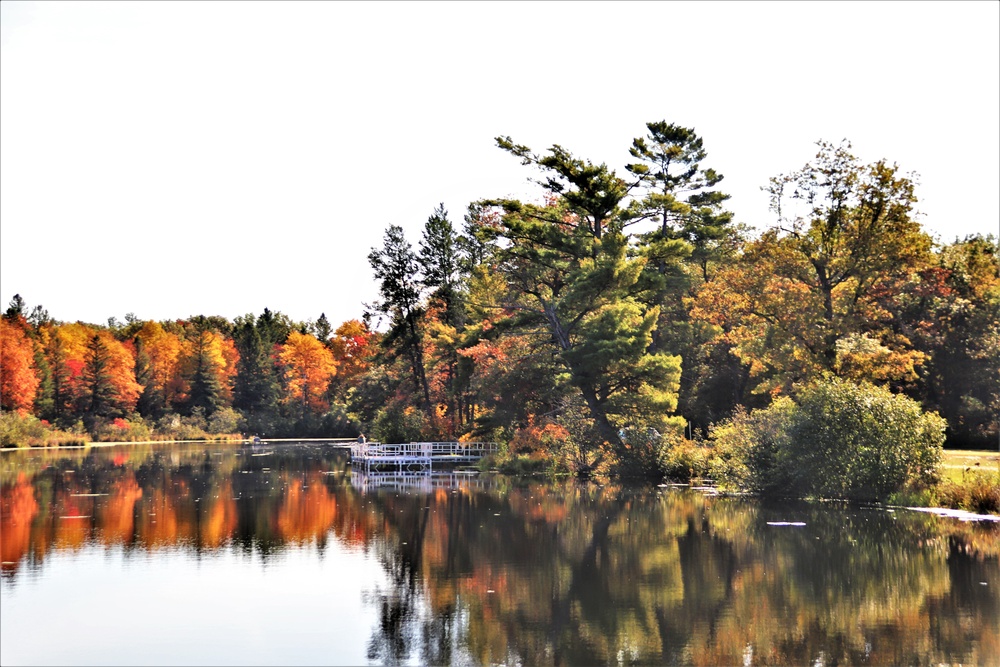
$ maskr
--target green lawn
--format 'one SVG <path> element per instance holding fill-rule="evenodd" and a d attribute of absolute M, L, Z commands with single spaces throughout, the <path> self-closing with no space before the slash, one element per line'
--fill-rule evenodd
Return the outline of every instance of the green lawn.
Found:
<path fill-rule="evenodd" d="M 1000 472 L 1000 454 L 996 451 L 964 450 L 945 450 L 941 465 L 942 477 L 957 482 L 962 482 L 962 474 L 966 469 L 977 470 L 988 470 Z"/>

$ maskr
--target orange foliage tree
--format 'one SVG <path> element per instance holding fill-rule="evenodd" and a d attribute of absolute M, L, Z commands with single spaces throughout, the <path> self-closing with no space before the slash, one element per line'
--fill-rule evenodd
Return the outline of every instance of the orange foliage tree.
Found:
<path fill-rule="evenodd" d="M 369 370 L 378 345 L 377 335 L 373 332 L 362 322 L 356 319 L 343 322 L 336 330 L 329 344 L 337 369 L 336 381 L 338 385 L 337 389 L 341 391 L 345 390 L 351 381 Z"/>
<path fill-rule="evenodd" d="M 137 348 L 144 365 L 142 379 L 145 385 L 142 402 L 147 411 L 161 411 L 167 407 L 174 398 L 171 389 L 176 389 L 182 343 L 176 334 L 166 331 L 158 322 L 150 321 L 144 324 L 135 337 Z"/>
<path fill-rule="evenodd" d="M 301 404 L 304 417 L 309 412 L 321 412 L 329 407 L 324 397 L 330 382 L 336 373 L 337 367 L 332 352 L 312 335 L 292 331 L 284 344 L 280 346 L 279 359 L 284 369 L 288 404 Z"/>
<path fill-rule="evenodd" d="M 74 323 L 55 327 L 49 336 L 46 348 L 46 357 L 52 373 L 56 415 L 61 416 L 74 412 L 84 403 L 86 390 L 83 379 L 83 371 L 86 360 L 88 342 L 96 330 L 81 323 Z"/>
<path fill-rule="evenodd" d="M 3 318 L 0 322 L 0 407 L 8 410 L 31 411 L 39 383 L 33 362 L 34 352 L 32 343 L 21 327 Z"/>

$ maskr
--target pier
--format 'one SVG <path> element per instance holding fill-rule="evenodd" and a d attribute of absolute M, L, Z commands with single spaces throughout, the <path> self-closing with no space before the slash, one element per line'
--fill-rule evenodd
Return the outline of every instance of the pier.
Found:
<path fill-rule="evenodd" d="M 464 464 L 471 464 L 490 454 L 496 453 L 498 449 L 497 443 L 476 442 L 415 442 L 396 444 L 362 442 L 351 444 L 351 464 L 370 470 L 394 467 L 399 471 L 415 471 L 431 470 L 434 466 Z"/>

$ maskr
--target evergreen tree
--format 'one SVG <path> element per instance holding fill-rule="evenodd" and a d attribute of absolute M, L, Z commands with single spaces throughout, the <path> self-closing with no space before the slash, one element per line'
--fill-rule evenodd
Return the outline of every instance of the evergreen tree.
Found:
<path fill-rule="evenodd" d="M 665 427 L 666 414 L 675 408 L 681 359 L 663 354 L 650 354 L 648 350 L 660 310 L 635 298 L 641 289 L 639 280 L 646 258 L 628 258 L 623 223 L 627 216 L 620 205 L 628 193 L 627 185 L 605 166 L 581 160 L 556 145 L 542 158 L 505 137 L 497 140 L 500 147 L 543 170 L 550 205 L 536 206 L 513 200 L 496 200 L 484 203 L 500 206 L 504 213 L 493 234 L 504 250 L 501 266 L 511 288 L 505 307 L 519 313 L 520 323 L 547 331 L 550 341 L 583 400 L 601 438 L 610 444 L 620 459 L 629 454 L 619 431 L 626 426 L 639 425 Z"/>
<path fill-rule="evenodd" d="M 313 328 L 313 332 L 316 338 L 329 348 L 331 342 L 331 338 L 333 331 L 332 327 L 325 313 L 321 313 Z"/>
<path fill-rule="evenodd" d="M 84 410 L 91 419 L 108 415 L 111 411 L 114 395 L 114 391 L 109 370 L 110 353 L 105 344 L 97 334 L 90 338 L 87 347 L 87 355 L 83 372 L 84 385 L 86 389 L 85 399 L 86 403 Z"/>
<path fill-rule="evenodd" d="M 11 301 L 9 302 L 9 306 L 4 315 L 6 319 L 14 321 L 25 316 L 25 309 L 26 307 L 24 299 L 19 294 L 15 294 Z"/>
<path fill-rule="evenodd" d="M 33 307 L 27 318 L 29 324 L 37 329 L 38 328 L 52 321 L 48 311 L 40 304 Z"/>
<path fill-rule="evenodd" d="M 730 197 L 714 188 L 724 177 L 712 169 L 703 169 L 700 164 L 706 157 L 702 139 L 692 129 L 660 121 L 647 123 L 648 136 L 634 139 L 629 152 L 638 162 L 626 166 L 627 170 L 637 177 L 637 183 L 645 192 L 645 196 L 629 205 L 629 217 L 632 222 L 649 218 L 659 223 L 658 227 L 645 241 L 654 246 L 654 267 L 665 274 L 671 256 L 677 256 L 679 247 L 668 243 L 672 240 L 684 240 L 693 248 L 691 258 L 701 271 L 703 280 L 709 279 L 709 263 L 718 257 L 720 245 L 730 232 L 733 215 L 721 207 Z M 655 256 L 665 251 L 666 257 Z"/>
<path fill-rule="evenodd" d="M 288 317 L 279 312 L 273 312 L 265 307 L 261 315 L 257 317 L 256 327 L 263 343 L 270 353 L 273 346 L 283 344 L 292 330 L 292 324 Z"/>
<path fill-rule="evenodd" d="M 374 306 L 379 312 L 390 315 L 393 327 L 384 341 L 389 347 L 398 342 L 401 353 L 409 357 L 415 389 L 422 398 L 423 406 L 427 414 L 431 417 L 431 405 L 429 384 L 426 375 L 423 344 L 419 324 L 423 311 L 421 304 L 421 282 L 419 277 L 420 265 L 418 259 L 400 226 L 392 225 L 386 230 L 382 249 L 373 248 L 367 258 L 379 283 L 381 300 Z"/>
<path fill-rule="evenodd" d="M 52 409 L 54 418 L 61 424 L 66 424 L 73 409 L 70 387 L 71 374 L 67 362 L 67 356 L 64 341 L 57 331 L 52 330 L 49 335 L 45 353 L 48 360 L 52 385 L 52 396 L 53 402 Z"/>
<path fill-rule="evenodd" d="M 237 374 L 234 389 L 234 406 L 246 414 L 251 429 L 255 431 L 270 430 L 261 427 L 271 423 L 276 412 L 278 401 L 278 385 L 269 348 L 262 338 L 251 314 L 243 318 L 237 318 L 235 330 L 235 344 L 240 356 L 237 368 Z"/>
<path fill-rule="evenodd" d="M 133 342 L 135 349 L 135 376 L 138 383 L 144 387 L 136 406 L 139 413 L 144 416 L 161 417 L 166 411 L 166 397 L 153 380 L 153 376 L 150 357 L 141 337 L 135 335 Z"/>
<path fill-rule="evenodd" d="M 432 290 L 431 298 L 442 304 L 445 324 L 460 329 L 464 319 L 461 306 L 461 296 L 459 288 L 459 260 L 456 234 L 442 202 L 427 220 L 419 246 L 418 260 L 423 274 L 423 284 Z"/>
<path fill-rule="evenodd" d="M 39 380 L 39 384 L 35 398 L 34 409 L 35 413 L 44 419 L 54 419 L 55 413 L 54 383 L 52 370 L 46 358 L 43 346 L 35 336 L 33 340 L 34 350 L 34 364 Z"/>
<path fill-rule="evenodd" d="M 191 413 L 200 408 L 205 417 L 210 417 L 222 404 L 222 387 L 218 373 L 218 363 L 212 356 L 210 331 L 203 329 L 197 332 L 193 343 L 194 347 L 192 353 L 192 370 L 190 378 L 190 391 L 187 403 L 187 408 Z"/>

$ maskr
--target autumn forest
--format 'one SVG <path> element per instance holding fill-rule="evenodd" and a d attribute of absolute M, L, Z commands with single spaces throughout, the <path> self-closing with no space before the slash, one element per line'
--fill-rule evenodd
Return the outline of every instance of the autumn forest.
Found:
<path fill-rule="evenodd" d="M 701 137 L 692 129 L 655 121 L 621 151 L 630 161 L 621 174 L 555 145 L 540 154 L 506 136 L 496 141 L 545 190 L 541 200 L 484 199 L 470 204 L 459 220 L 441 205 L 433 209 L 417 240 L 393 224 L 368 257 L 380 295 L 352 320 L 332 324 L 324 314 L 302 323 L 269 309 L 232 319 L 201 315 L 173 321 L 144 321 L 131 315 L 99 325 L 62 322 L 16 295 L 0 321 L 3 446 L 85 441 L 126 441 L 256 435 L 264 437 L 367 437 L 384 441 L 479 439 L 498 441 L 525 460 L 554 461 L 578 473 L 610 465 L 647 467 L 664 456 L 649 440 L 710 443 L 718 427 L 832 383 L 902 396 L 944 419 L 949 447 L 995 447 L 1000 407 L 1000 286 L 996 237 L 974 237 L 944 242 L 932 239 L 919 223 L 916 179 L 889 161 L 866 162 L 852 154 L 850 145 L 820 142 L 813 161 L 762 184 L 771 197 L 773 221 L 761 231 L 739 224 L 728 209 L 723 175 L 713 170 Z"/>

